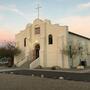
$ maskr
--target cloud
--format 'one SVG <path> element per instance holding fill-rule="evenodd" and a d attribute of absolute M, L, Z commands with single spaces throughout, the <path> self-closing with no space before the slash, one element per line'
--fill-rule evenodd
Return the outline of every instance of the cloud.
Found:
<path fill-rule="evenodd" d="M 90 16 L 70 16 L 68 17 L 64 17 L 55 21 L 55 22 L 59 21 L 58 22 L 62 24 L 60 25 L 64 24 L 69 26 L 69 31 L 73 32 L 86 36 L 90 38 Z"/>
<path fill-rule="evenodd" d="M 83 9 L 90 8 L 90 2 L 86 3 L 80 4 L 78 6 L 79 9 Z"/>
<path fill-rule="evenodd" d="M 28 19 L 24 13 L 18 9 L 17 9 L 15 5 L 3 6 L 5 5 L 0 5 L 0 11 L 10 11 L 16 13 L 21 16 L 27 20 L 28 20 Z"/>

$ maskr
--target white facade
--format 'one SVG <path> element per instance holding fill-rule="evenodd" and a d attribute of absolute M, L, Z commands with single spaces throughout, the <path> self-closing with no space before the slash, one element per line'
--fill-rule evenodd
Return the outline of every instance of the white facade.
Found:
<path fill-rule="evenodd" d="M 19 56 L 15 56 L 14 64 L 19 67 L 27 67 L 34 68 L 40 66 L 45 67 L 49 67 L 58 66 L 62 68 L 70 68 L 72 65 L 71 61 L 68 54 L 63 53 L 63 49 L 65 49 L 65 51 L 70 44 L 70 41 L 74 41 L 72 42 L 75 43 L 82 39 L 83 40 L 81 41 L 85 43 L 87 48 L 88 48 L 88 54 L 89 54 L 90 50 L 90 39 L 79 36 L 69 32 L 67 26 L 61 26 L 57 24 L 50 24 L 52 23 L 48 20 L 43 21 L 38 19 L 37 19 L 33 22 L 34 23 L 30 25 L 28 24 L 25 29 L 16 35 L 16 47 L 17 47 L 22 51 Z M 76 59 L 75 57 L 75 60 L 73 60 L 73 67 L 75 67 L 79 64 L 80 58 L 79 54 Z M 85 59 L 86 59 L 88 63 L 88 67 L 90 64 L 90 60 L 89 60 L 90 55 L 89 55 L 87 55 Z"/>

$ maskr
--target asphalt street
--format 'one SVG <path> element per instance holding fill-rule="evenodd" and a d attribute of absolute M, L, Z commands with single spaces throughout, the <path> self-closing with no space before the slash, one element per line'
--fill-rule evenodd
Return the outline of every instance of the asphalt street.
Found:
<path fill-rule="evenodd" d="M 25 69 L 2 69 L 4 70 L 0 70 L 0 73 L 16 74 L 17 75 L 24 75 L 35 76 L 49 78 L 58 79 L 62 78 L 61 79 L 67 80 L 80 81 L 90 82 L 90 73 L 88 69 L 88 72 L 83 71 L 85 72 L 79 71 L 71 71 L 67 70 L 69 71 L 55 70 L 44 70 L 40 69 L 42 70 L 38 69 L 31 70 Z"/>

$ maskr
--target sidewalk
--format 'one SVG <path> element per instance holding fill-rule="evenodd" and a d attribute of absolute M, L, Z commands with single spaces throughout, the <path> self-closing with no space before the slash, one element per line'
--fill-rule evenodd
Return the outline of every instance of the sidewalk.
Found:
<path fill-rule="evenodd" d="M 57 72 L 65 72 L 78 73 L 90 73 L 90 68 L 80 69 L 63 69 L 57 70 L 45 69 L 31 69 L 23 68 L 11 67 L 6 67 L 2 66 L 4 67 L 0 67 L 0 72 L 10 71 L 21 70 L 27 70 L 40 71 L 44 71 Z"/>
<path fill-rule="evenodd" d="M 54 72 L 52 71 L 57 72 L 66 72 L 79 73 L 90 73 L 90 68 L 87 68 L 83 69 L 63 69 L 57 70 L 45 69 L 29 69 L 32 70 L 37 71 L 35 70 L 40 71 L 49 71 Z"/>
<path fill-rule="evenodd" d="M 1 66 L 0 68 L 0 72 L 11 71 L 18 70 L 22 70 L 20 68 L 10 67 Z"/>

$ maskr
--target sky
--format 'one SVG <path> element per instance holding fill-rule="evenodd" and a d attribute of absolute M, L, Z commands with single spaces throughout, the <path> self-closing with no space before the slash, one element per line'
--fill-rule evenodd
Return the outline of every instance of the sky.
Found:
<path fill-rule="evenodd" d="M 90 0 L 39 0 L 41 8 L 40 11 L 40 18 L 44 20 L 44 19 L 48 19 L 51 20 L 52 23 L 56 23 L 61 25 L 65 25 L 69 26 L 69 31 L 85 36 L 90 38 Z M 25 28 L 28 23 L 32 23 L 37 17 L 37 12 L 36 7 L 37 9 L 37 4 L 38 0 L 0 0 L 0 42 L 3 41 L 11 41 L 15 40 L 15 34 L 16 34 Z"/>

